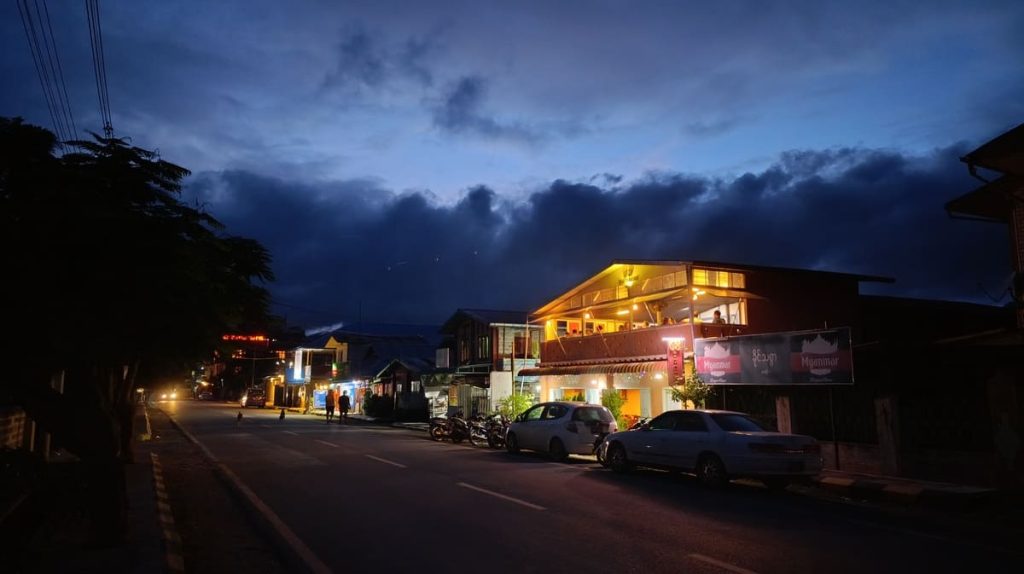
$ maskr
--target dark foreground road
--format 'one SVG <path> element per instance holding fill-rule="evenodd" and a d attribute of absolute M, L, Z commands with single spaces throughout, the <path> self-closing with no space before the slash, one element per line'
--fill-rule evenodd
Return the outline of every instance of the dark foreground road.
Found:
<path fill-rule="evenodd" d="M 1023 533 L 996 527 L 857 506 L 739 486 L 712 492 L 690 479 L 652 471 L 619 476 L 584 458 L 556 464 L 536 455 L 518 455 L 426 440 L 425 433 L 365 425 L 327 425 L 323 420 L 291 414 L 282 422 L 275 411 L 248 409 L 240 423 L 236 421 L 237 407 L 188 401 L 159 405 L 230 470 L 297 545 L 305 549 L 307 562 L 338 572 L 425 572 L 446 570 L 500 572 L 1024 572 Z M 263 560 L 262 540 L 248 540 L 243 544 L 201 550 L 227 566 L 236 555 L 259 556 L 268 571 L 278 568 Z M 218 520 L 245 520 L 243 512 L 210 502 Z"/>

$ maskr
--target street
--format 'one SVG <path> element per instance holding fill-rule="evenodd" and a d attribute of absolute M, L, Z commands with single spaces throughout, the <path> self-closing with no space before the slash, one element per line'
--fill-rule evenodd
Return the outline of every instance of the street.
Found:
<path fill-rule="evenodd" d="M 332 571 L 416 572 L 450 568 L 505 572 L 1019 572 L 1024 562 L 1016 533 L 922 516 L 739 485 L 719 490 L 703 489 L 690 477 L 643 470 L 620 476 L 600 467 L 592 458 L 572 456 L 567 463 L 555 463 L 536 453 L 519 454 L 430 441 L 424 432 L 365 424 L 326 424 L 323 419 L 289 413 L 282 421 L 277 410 L 247 409 L 237 421 L 238 406 L 181 400 L 158 405 L 235 475 L 280 523 L 288 535 L 308 552 L 307 566 L 320 564 Z M 229 561 L 233 552 L 251 552 L 241 547 L 218 550 Z M 170 484 L 170 505 L 177 513 L 174 484 Z M 185 535 L 186 559 L 191 551 Z"/>

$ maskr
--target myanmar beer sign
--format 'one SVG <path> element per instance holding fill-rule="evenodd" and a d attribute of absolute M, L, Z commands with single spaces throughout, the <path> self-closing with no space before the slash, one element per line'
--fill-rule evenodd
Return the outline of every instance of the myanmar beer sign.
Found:
<path fill-rule="evenodd" d="M 695 360 L 697 373 L 707 385 L 758 385 L 853 384 L 853 373 L 850 334 L 850 329 L 845 327 L 830 330 L 791 332 L 695 340 Z"/>

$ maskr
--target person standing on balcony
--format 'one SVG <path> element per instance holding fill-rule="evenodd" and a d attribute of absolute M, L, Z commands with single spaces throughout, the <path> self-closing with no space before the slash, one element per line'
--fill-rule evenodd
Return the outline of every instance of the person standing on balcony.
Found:
<path fill-rule="evenodd" d="M 715 310 L 713 314 L 713 318 L 712 323 L 717 324 L 725 324 L 726 320 L 722 316 L 720 310 Z"/>

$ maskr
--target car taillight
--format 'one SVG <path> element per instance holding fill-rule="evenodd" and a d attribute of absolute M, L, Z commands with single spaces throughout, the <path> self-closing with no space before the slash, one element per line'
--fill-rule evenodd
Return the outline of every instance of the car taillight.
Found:
<path fill-rule="evenodd" d="M 578 433 L 578 428 L 575 421 L 569 421 L 566 425 L 566 430 L 573 433 Z"/>

